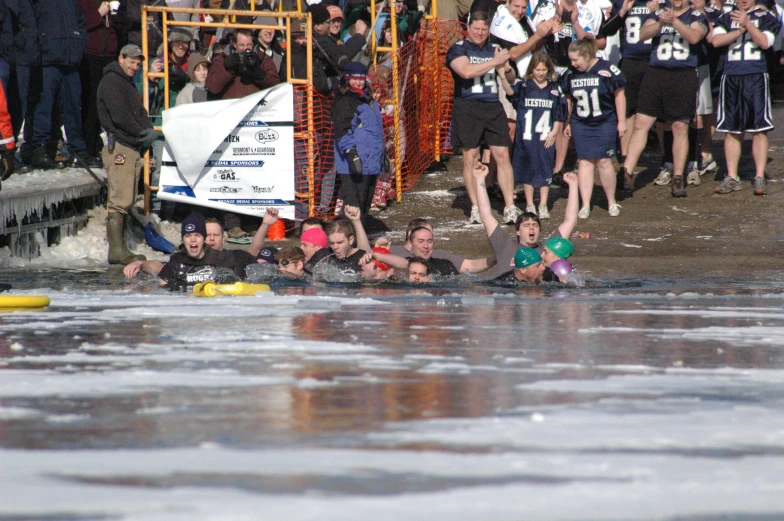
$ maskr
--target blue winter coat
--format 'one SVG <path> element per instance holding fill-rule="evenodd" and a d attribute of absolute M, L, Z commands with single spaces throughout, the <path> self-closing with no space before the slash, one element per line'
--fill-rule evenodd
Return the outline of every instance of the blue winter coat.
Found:
<path fill-rule="evenodd" d="M 36 11 L 42 65 L 79 66 L 86 47 L 87 39 L 84 12 L 75 0 L 37 0 L 34 4 Z"/>
<path fill-rule="evenodd" d="M 385 150 L 385 140 L 381 113 L 378 103 L 364 95 L 360 95 L 352 91 L 338 96 L 332 108 L 332 115 L 334 131 L 336 173 L 341 174 L 350 174 L 349 167 L 345 152 L 350 149 L 355 148 L 363 164 L 362 175 L 378 175 L 383 173 L 383 161 Z"/>
<path fill-rule="evenodd" d="M 3 44 L 9 46 L 4 50 L 6 54 L 13 54 L 13 60 L 5 59 L 21 66 L 33 66 L 40 63 L 40 58 L 38 44 L 38 34 L 36 18 L 30 0 L 0 0 L 4 7 L 7 18 L 3 23 L 3 31 L 4 35 Z M 10 27 L 11 33 L 5 34 Z M 6 39 L 10 35 L 10 44 Z"/>

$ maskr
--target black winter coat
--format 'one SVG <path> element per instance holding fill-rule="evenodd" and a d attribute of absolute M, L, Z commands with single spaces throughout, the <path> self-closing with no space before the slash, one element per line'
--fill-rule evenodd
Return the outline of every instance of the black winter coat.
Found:
<path fill-rule="evenodd" d="M 87 37 L 84 13 L 75 0 L 59 0 L 55 1 L 41 0 L 34 0 L 34 7 L 37 21 L 39 46 L 41 54 L 41 64 L 45 66 L 57 65 L 79 67 L 86 47 Z"/>
<path fill-rule="evenodd" d="M 114 135 L 118 141 L 129 147 L 138 148 L 137 140 L 141 135 L 143 130 L 152 128 L 148 113 L 143 107 L 141 98 L 131 78 L 126 75 L 118 62 L 113 62 L 105 67 L 103 71 L 104 75 L 99 85 L 97 95 L 97 106 L 100 123 L 104 130 Z"/>
<path fill-rule="evenodd" d="M 22 66 L 32 66 L 40 63 L 40 56 L 38 44 L 38 32 L 35 14 L 30 0 L 0 0 L 0 7 L 4 12 L 5 18 L 2 24 L 2 45 L 4 49 L 0 54 L 4 56 L 7 61 Z"/>

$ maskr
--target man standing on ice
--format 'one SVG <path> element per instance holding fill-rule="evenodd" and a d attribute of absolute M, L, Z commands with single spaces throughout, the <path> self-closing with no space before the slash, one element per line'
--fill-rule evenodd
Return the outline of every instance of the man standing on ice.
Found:
<path fill-rule="evenodd" d="M 129 44 L 121 49 L 117 62 L 109 64 L 104 70 L 104 75 L 98 87 L 97 99 L 99 120 L 107 135 L 107 143 L 104 147 L 102 157 L 107 172 L 108 190 L 107 211 L 107 239 L 109 244 L 108 263 L 127 265 L 138 260 L 145 260 L 145 256 L 135 254 L 127 248 L 125 219 L 135 200 L 141 169 L 143 165 L 142 152 L 151 146 L 157 135 L 150 122 L 149 116 L 133 83 L 133 78 L 145 57 L 137 45 Z"/>

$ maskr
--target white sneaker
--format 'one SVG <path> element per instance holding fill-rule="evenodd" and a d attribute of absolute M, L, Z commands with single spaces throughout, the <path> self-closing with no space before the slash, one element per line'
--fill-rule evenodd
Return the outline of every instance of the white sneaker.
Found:
<path fill-rule="evenodd" d="M 620 215 L 620 208 L 623 208 L 618 204 L 612 204 L 614 205 L 610 205 L 608 209 L 608 213 L 610 217 L 616 217 Z"/>
<path fill-rule="evenodd" d="M 544 205 L 540 205 L 539 208 L 539 212 L 538 214 L 540 219 L 548 219 L 551 217 L 550 216 L 547 205 L 546 204 Z"/>
<path fill-rule="evenodd" d="M 672 177 L 672 172 L 665 167 L 664 167 L 653 183 L 658 186 L 664 186 L 668 185 L 671 181 Z"/>
<path fill-rule="evenodd" d="M 471 209 L 471 213 L 469 219 L 468 224 L 482 224 L 479 208 L 478 206 L 474 205 Z"/>
<path fill-rule="evenodd" d="M 700 175 L 703 175 L 709 171 L 713 171 L 714 172 L 718 170 L 718 165 L 713 156 L 712 155 L 707 158 L 703 158 L 701 166 L 699 168 Z"/>
<path fill-rule="evenodd" d="M 587 219 L 590 215 L 590 207 L 582 207 L 578 213 L 578 218 L 583 219 Z"/>
<path fill-rule="evenodd" d="M 687 184 L 690 185 L 700 185 L 701 182 L 700 177 L 700 173 L 699 171 L 695 169 L 690 171 L 687 176 Z"/>
<path fill-rule="evenodd" d="M 503 217 L 503 222 L 506 224 L 515 224 L 519 216 L 523 213 L 520 209 L 513 205 L 504 208 Z"/>
<path fill-rule="evenodd" d="M 531 213 L 536 214 L 536 207 L 533 205 L 529 205 L 527 206 L 526 207 L 526 213 Z"/>

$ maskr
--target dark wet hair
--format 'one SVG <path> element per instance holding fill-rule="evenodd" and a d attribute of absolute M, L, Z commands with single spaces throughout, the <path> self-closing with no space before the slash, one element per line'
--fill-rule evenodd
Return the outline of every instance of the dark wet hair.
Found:
<path fill-rule="evenodd" d="M 515 231 L 519 230 L 521 224 L 525 221 L 531 220 L 536 222 L 541 229 L 541 223 L 539 218 L 537 214 L 530 212 L 523 212 L 518 218 L 515 224 Z"/>
<path fill-rule="evenodd" d="M 420 227 L 424 227 L 430 224 L 428 220 L 424 218 L 415 218 L 408 223 L 406 231 L 406 236 L 405 240 L 408 241 L 410 236 L 411 231 L 415 229 Z"/>
<path fill-rule="evenodd" d="M 334 233 L 343 233 L 347 238 L 356 236 L 354 227 L 351 222 L 345 219 L 338 219 L 327 224 L 325 232 L 328 236 Z"/>
<path fill-rule="evenodd" d="M 325 222 L 320 219 L 314 216 L 315 217 L 309 217 L 303 220 L 300 225 L 299 231 L 299 235 L 303 234 L 303 229 L 305 225 L 317 226 L 324 231 L 325 227 Z"/>
<path fill-rule="evenodd" d="M 427 274 L 429 274 L 430 266 L 429 261 L 421 257 L 415 256 L 416 257 L 411 257 L 409 260 L 409 267 L 412 263 L 416 263 L 421 264 L 426 268 Z"/>
<path fill-rule="evenodd" d="M 275 261 L 287 260 L 293 262 L 302 261 L 304 262 L 306 258 L 304 251 L 300 248 L 290 246 L 282 248 L 275 253 L 274 256 Z"/>
<path fill-rule="evenodd" d="M 408 234 L 408 240 L 412 240 L 414 235 L 418 232 L 422 230 L 425 230 L 432 235 L 433 235 L 432 231 L 428 228 L 424 226 L 420 226 L 411 230 Z"/>

